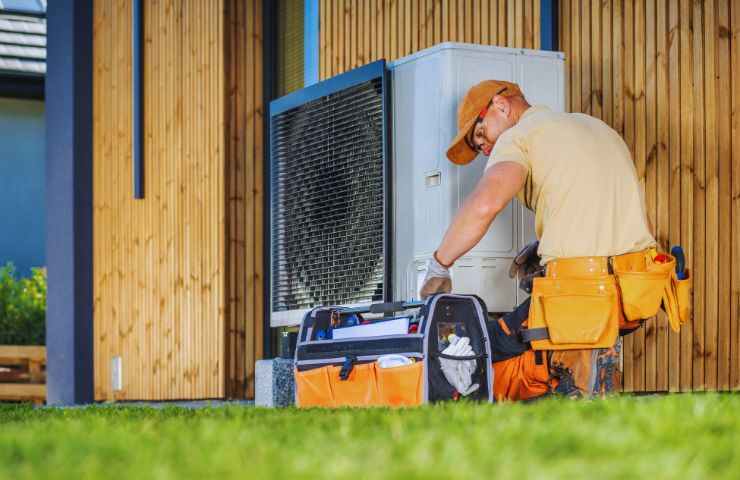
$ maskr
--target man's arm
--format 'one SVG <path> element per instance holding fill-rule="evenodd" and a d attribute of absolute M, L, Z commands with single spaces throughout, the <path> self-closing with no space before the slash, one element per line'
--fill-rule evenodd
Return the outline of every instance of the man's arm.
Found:
<path fill-rule="evenodd" d="M 511 200 L 524 185 L 527 177 L 527 169 L 517 162 L 505 161 L 496 164 L 486 170 L 483 176 L 474 190 L 468 197 L 457 213 L 452 223 L 448 229 L 437 251 L 437 260 L 445 265 L 450 265 L 474 247 L 481 240 L 500 211 L 504 209 Z"/>

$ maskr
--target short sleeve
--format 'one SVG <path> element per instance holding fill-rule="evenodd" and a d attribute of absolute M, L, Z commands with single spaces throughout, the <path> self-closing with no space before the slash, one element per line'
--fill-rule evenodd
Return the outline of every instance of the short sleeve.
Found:
<path fill-rule="evenodd" d="M 487 169 L 498 163 L 505 162 L 514 162 L 520 164 L 526 169 L 528 176 L 531 174 L 531 165 L 526 154 L 526 149 L 519 138 L 515 135 L 512 135 L 513 132 L 506 132 L 499 137 L 495 144 L 485 168 Z"/>

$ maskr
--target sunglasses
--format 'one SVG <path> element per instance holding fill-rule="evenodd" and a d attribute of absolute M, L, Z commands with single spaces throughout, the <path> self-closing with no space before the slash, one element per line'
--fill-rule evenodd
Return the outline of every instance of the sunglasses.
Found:
<path fill-rule="evenodd" d="M 495 93 L 495 94 L 488 103 L 479 113 L 475 123 L 468 134 L 465 138 L 465 141 L 469 148 L 478 153 L 482 153 L 482 147 L 476 146 L 473 140 L 473 136 L 477 125 L 481 123 L 487 114 L 493 102 L 493 97 L 500 95 L 507 90 L 508 87 L 504 87 Z"/>

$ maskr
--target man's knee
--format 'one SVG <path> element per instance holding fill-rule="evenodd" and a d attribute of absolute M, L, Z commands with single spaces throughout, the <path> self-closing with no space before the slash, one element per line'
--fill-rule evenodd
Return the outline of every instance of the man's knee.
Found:
<path fill-rule="evenodd" d="M 521 341 L 519 333 L 522 328 L 522 324 L 526 321 L 529 312 L 530 300 L 528 299 L 513 311 L 506 314 L 495 321 L 488 323 L 488 331 L 492 346 L 492 361 L 495 362 L 506 360 L 522 354 L 529 349 L 528 344 Z"/>

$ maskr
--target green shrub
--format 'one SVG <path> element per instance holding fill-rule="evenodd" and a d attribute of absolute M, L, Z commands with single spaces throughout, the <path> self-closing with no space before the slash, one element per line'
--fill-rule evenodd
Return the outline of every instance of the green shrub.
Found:
<path fill-rule="evenodd" d="M 0 269 L 0 345 L 45 345 L 45 326 L 46 304 L 47 282 L 45 269 L 37 268 L 32 269 L 32 275 L 27 278 L 17 278 L 15 267 L 10 263 Z"/>

